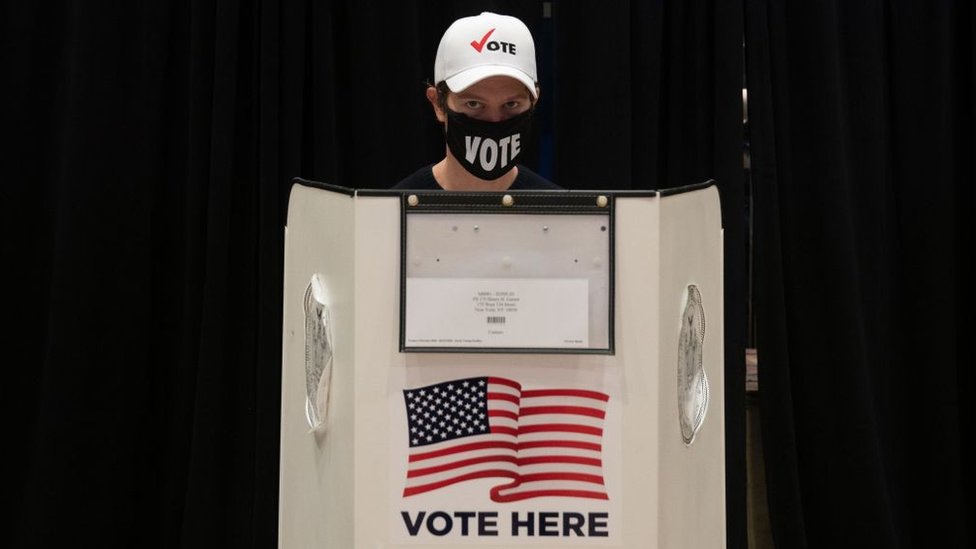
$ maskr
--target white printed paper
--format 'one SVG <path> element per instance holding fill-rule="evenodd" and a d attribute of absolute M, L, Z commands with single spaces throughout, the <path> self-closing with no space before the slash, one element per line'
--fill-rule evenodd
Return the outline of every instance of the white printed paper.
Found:
<path fill-rule="evenodd" d="M 560 348 L 584 348 L 588 347 L 589 321 L 589 292 L 587 279 L 435 278 L 408 278 L 406 286 L 405 345 L 409 347 Z"/>

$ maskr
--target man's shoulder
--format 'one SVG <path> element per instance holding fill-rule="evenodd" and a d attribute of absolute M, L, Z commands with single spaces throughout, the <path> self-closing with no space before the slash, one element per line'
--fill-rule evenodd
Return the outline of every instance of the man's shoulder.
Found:
<path fill-rule="evenodd" d="M 552 182 L 540 175 L 522 165 L 518 165 L 518 174 L 510 189 L 515 190 L 565 190 L 564 188 Z"/>
<path fill-rule="evenodd" d="M 443 190 L 437 182 L 433 174 L 433 165 L 429 165 L 419 169 L 392 187 L 393 190 Z M 510 189 L 515 190 L 566 190 L 557 185 L 523 165 L 518 165 L 518 174 Z"/>
<path fill-rule="evenodd" d="M 420 190 L 424 190 L 428 189 L 437 190 L 441 189 L 433 174 L 433 165 L 429 165 L 421 168 L 412 174 L 402 180 L 391 188 L 397 190 L 407 190 L 411 189 Z"/>

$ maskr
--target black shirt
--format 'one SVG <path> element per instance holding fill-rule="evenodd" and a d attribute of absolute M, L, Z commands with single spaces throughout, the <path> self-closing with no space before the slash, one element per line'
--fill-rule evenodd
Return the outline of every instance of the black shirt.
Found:
<path fill-rule="evenodd" d="M 518 165 L 518 175 L 508 190 L 566 190 L 521 165 Z M 433 190 L 443 190 L 437 182 L 433 174 L 433 164 L 418 170 L 395 185 L 392 189 Z"/>

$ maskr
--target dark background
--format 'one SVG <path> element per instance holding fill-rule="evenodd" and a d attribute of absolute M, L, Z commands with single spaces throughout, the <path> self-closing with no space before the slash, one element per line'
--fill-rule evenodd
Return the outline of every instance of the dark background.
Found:
<path fill-rule="evenodd" d="M 973 428 L 965 324 L 974 307 L 973 144 L 976 17 L 969 2 L 891 0 L 855 2 L 697 1 L 299 2 L 202 0 L 195 2 L 3 2 L 0 14 L 0 126 L 5 137 L 0 158 L 7 312 L 4 394 L 12 427 L 6 441 L 12 542 L 15 546 L 268 547 L 276 546 L 283 225 L 292 176 L 352 187 L 384 188 L 443 155 L 443 141 L 423 94 L 440 34 L 455 18 L 489 9 L 522 17 L 536 35 L 542 89 L 537 137 L 525 163 L 572 189 L 664 189 L 715 178 L 721 191 L 726 243 L 726 410 L 728 546 L 745 548 L 744 347 L 759 346 L 764 445 L 773 533 L 778 547 L 969 547 L 973 541 L 973 455 L 962 443 Z M 749 128 L 743 126 L 741 87 L 750 88 Z M 741 166 L 745 147 L 751 151 L 751 173 Z"/>

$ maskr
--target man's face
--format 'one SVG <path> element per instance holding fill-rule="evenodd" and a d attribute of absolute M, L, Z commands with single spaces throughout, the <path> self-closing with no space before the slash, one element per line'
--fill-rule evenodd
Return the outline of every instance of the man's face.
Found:
<path fill-rule="evenodd" d="M 532 105 L 531 96 L 529 92 L 522 83 L 515 79 L 504 76 L 493 76 L 480 81 L 457 93 L 449 93 L 447 99 L 447 105 L 449 109 L 479 120 L 494 122 L 509 119 L 530 109 Z M 444 113 L 438 109 L 438 119 L 444 122 Z"/>

